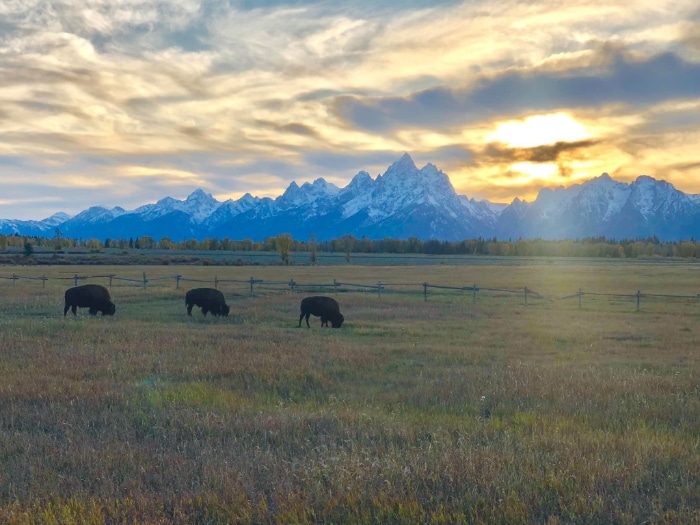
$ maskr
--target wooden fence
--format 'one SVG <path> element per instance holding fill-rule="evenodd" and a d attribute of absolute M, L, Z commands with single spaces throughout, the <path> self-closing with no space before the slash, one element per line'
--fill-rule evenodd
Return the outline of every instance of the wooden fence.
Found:
<path fill-rule="evenodd" d="M 211 286 L 218 289 L 220 285 L 233 284 L 242 285 L 251 297 L 257 292 L 274 291 L 329 293 L 335 294 L 353 292 L 376 293 L 379 298 L 386 293 L 422 294 L 424 301 L 428 301 L 430 297 L 441 292 L 469 294 L 475 306 L 479 297 L 512 296 L 520 296 L 526 306 L 534 300 L 545 301 L 563 301 L 573 299 L 578 299 L 578 309 L 582 308 L 584 296 L 603 297 L 613 299 L 628 299 L 636 304 L 636 311 L 640 311 L 642 299 L 658 299 L 700 303 L 700 294 L 672 294 L 642 293 L 641 289 L 634 293 L 584 292 L 581 288 L 575 293 L 559 297 L 548 297 L 526 287 L 519 289 L 477 286 L 449 286 L 426 283 L 404 282 L 351 283 L 338 281 L 334 279 L 332 283 L 303 283 L 293 280 L 265 280 L 252 277 L 248 279 L 220 279 L 215 276 L 211 279 L 201 279 L 187 278 L 179 274 L 168 276 L 148 278 L 144 271 L 141 278 L 121 277 L 115 274 L 81 275 L 75 274 L 69 277 L 33 277 L 14 274 L 10 276 L 0 276 L 0 280 L 11 280 L 13 287 L 19 280 L 41 281 L 43 288 L 48 280 L 58 280 L 71 281 L 74 286 L 88 280 L 107 279 L 107 283 L 110 288 L 118 282 L 124 282 L 128 286 L 138 286 L 144 289 L 162 283 L 172 282 L 175 288 L 180 289 L 182 283 L 198 283 Z"/>

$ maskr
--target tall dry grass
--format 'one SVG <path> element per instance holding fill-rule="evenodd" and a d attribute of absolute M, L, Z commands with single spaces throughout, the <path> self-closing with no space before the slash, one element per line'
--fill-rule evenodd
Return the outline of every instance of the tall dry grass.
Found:
<path fill-rule="evenodd" d="M 694 293 L 699 283 L 693 265 L 549 265 L 534 267 L 380 267 L 306 268 L 99 268 L 95 273 L 174 275 L 226 279 L 262 278 L 314 282 L 334 278 L 348 282 L 426 282 L 535 289 L 548 298 L 528 301 L 516 294 L 480 294 L 475 305 L 470 294 L 436 293 L 423 302 L 422 290 L 337 294 L 347 320 L 342 329 L 297 328 L 300 294 L 266 289 L 253 296 L 234 283 L 221 285 L 232 309 L 228 320 L 185 314 L 184 292 L 171 281 L 156 281 L 145 289 L 122 283 L 111 288 L 118 312 L 114 317 L 62 316 L 63 291 L 70 283 L 51 278 L 51 270 L 16 268 L 14 273 L 47 272 L 49 281 L 0 282 L 0 523 L 687 523 L 700 522 L 700 388 L 697 343 L 700 305 L 689 302 L 646 301 L 638 313 L 631 298 L 585 297 L 580 311 L 576 300 L 553 300 L 577 289 L 631 293 L 639 289 L 669 293 Z"/>

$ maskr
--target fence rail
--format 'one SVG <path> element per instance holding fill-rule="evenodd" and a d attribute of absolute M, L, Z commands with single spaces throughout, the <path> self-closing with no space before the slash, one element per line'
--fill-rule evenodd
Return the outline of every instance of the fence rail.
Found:
<path fill-rule="evenodd" d="M 107 279 L 110 288 L 117 282 L 133 283 L 144 289 L 156 282 L 173 282 L 177 290 L 183 282 L 212 284 L 216 288 L 223 284 L 245 284 L 250 295 L 254 295 L 257 289 L 281 289 L 291 292 L 306 290 L 332 290 L 334 294 L 354 291 L 375 293 L 380 297 L 385 293 L 422 293 L 424 301 L 428 301 L 431 290 L 438 294 L 442 291 L 471 293 L 472 302 L 476 304 L 480 293 L 489 292 L 500 294 L 522 295 L 525 306 L 532 299 L 549 302 L 564 301 L 577 298 L 579 310 L 582 306 L 584 296 L 634 300 L 639 312 L 642 299 L 675 299 L 700 303 L 700 294 L 642 293 L 641 289 L 634 293 L 584 291 L 580 289 L 574 293 L 557 297 L 548 297 L 527 287 L 517 289 L 476 285 L 458 286 L 413 282 L 348 283 L 335 280 L 327 283 L 310 282 L 306 283 L 290 280 L 265 280 L 252 277 L 248 279 L 220 279 L 215 276 L 211 279 L 188 278 L 180 274 L 148 278 L 145 271 L 141 278 L 121 277 L 115 274 L 82 275 L 76 274 L 69 277 L 25 276 L 16 274 L 0 276 L 0 280 L 11 280 L 14 287 L 19 280 L 42 281 L 42 289 L 48 280 L 71 281 L 76 286 L 83 281 L 98 279 Z"/>

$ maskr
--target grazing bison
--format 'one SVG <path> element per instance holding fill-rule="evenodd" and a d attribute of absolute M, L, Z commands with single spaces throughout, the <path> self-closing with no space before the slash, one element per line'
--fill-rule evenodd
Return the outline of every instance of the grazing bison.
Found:
<path fill-rule="evenodd" d="M 200 306 L 202 313 L 206 316 L 209 311 L 216 316 L 228 316 L 230 308 L 225 302 L 222 292 L 213 288 L 198 288 L 187 291 L 185 300 L 187 309 L 187 314 L 191 316 L 192 306 Z"/>
<path fill-rule="evenodd" d="M 302 318 L 306 318 L 307 327 L 310 327 L 309 320 L 310 315 L 321 317 L 321 326 L 328 326 L 329 320 L 333 328 L 340 328 L 344 320 L 344 316 L 340 313 L 339 304 L 335 299 L 324 296 L 312 296 L 302 299 L 300 306 L 301 314 L 299 320 L 299 327 L 301 327 Z"/>
<path fill-rule="evenodd" d="M 116 308 L 110 297 L 108 290 L 103 286 L 95 284 L 88 284 L 79 286 L 66 290 L 65 295 L 64 318 L 70 308 L 74 316 L 77 316 L 76 311 L 78 307 L 89 307 L 89 315 L 95 315 L 99 311 L 103 316 L 115 314 Z"/>

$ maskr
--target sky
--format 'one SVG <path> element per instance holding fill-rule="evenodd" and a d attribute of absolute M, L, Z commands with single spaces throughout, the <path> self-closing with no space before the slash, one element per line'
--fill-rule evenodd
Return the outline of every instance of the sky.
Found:
<path fill-rule="evenodd" d="M 520 0 L 288 1 L 266 0 L 3 0 L 0 4 L 0 219 L 40 220 L 60 211 L 73 215 L 93 205 L 131 209 L 170 196 L 181 200 L 198 188 L 223 201 L 249 194 L 276 198 L 295 180 L 299 185 L 322 177 L 342 188 L 362 169 L 375 177 L 408 152 L 419 167 L 431 162 L 447 174 L 459 195 L 507 203 L 517 198 L 533 201 L 542 187 L 571 186 L 607 172 L 618 181 L 629 182 L 644 174 L 667 181 L 685 193 L 700 193 L 700 9 L 696 0 Z"/>

